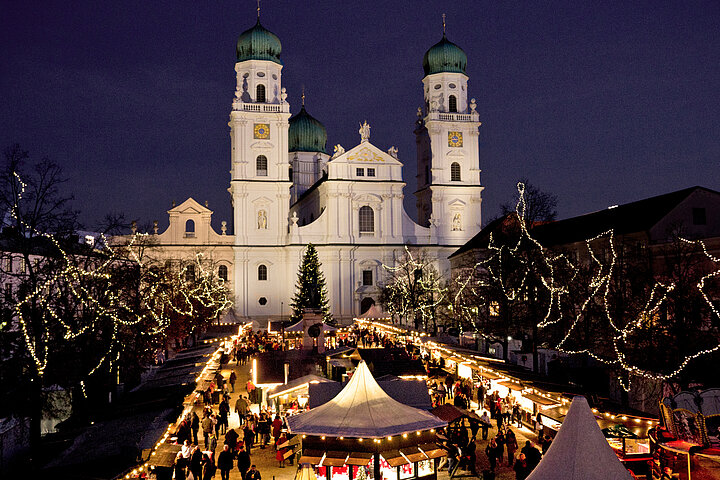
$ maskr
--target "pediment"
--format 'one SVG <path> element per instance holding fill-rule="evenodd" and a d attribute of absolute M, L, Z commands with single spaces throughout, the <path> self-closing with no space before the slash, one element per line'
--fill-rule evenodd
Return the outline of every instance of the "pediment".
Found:
<path fill-rule="evenodd" d="M 249 146 L 254 150 L 267 150 L 272 149 L 274 148 L 274 144 L 269 141 L 258 141 L 253 143 Z"/>
<path fill-rule="evenodd" d="M 212 214 L 213 212 L 206 207 L 200 204 L 191 197 L 179 205 L 174 207 L 166 212 L 169 214 Z"/>
<path fill-rule="evenodd" d="M 268 198 L 263 196 L 253 200 L 252 201 L 251 203 L 256 206 L 260 206 L 267 205 L 271 204 L 272 202 L 273 201 Z"/>
<path fill-rule="evenodd" d="M 464 208 L 466 205 L 466 203 L 459 199 L 455 199 L 447 203 L 451 207 L 460 208 Z"/>
<path fill-rule="evenodd" d="M 465 153 L 461 150 L 463 149 L 452 149 L 445 155 L 448 157 L 464 157 L 465 155 Z"/>
<path fill-rule="evenodd" d="M 368 164 L 376 163 L 374 164 L 403 165 L 400 161 L 367 141 L 363 142 L 341 155 L 329 161 L 333 163 Z"/>

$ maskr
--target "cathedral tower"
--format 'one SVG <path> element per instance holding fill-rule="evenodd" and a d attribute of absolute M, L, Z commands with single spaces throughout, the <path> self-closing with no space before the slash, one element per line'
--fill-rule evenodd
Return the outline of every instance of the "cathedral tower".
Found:
<path fill-rule="evenodd" d="M 230 117 L 231 152 L 232 162 L 230 191 L 233 203 L 236 245 L 284 245 L 287 239 L 290 186 L 288 158 L 288 133 L 289 105 L 286 101 L 287 96 L 281 82 L 282 63 L 280 59 L 281 44 L 277 36 L 265 29 L 258 18 L 256 25 L 241 34 L 237 42 L 237 61 L 235 65 L 237 84 Z"/>
<path fill-rule="evenodd" d="M 462 245 L 476 234 L 481 228 L 481 191 L 478 144 L 479 117 L 474 98 L 468 103 L 468 78 L 466 71 L 467 56 L 460 47 L 449 41 L 443 31 L 443 38 L 426 52 L 423 61 L 424 75 L 423 82 L 425 107 L 418 110 L 418 119 L 415 131 L 417 147 L 417 182 L 416 201 L 419 224 L 435 228 L 439 245 Z"/>

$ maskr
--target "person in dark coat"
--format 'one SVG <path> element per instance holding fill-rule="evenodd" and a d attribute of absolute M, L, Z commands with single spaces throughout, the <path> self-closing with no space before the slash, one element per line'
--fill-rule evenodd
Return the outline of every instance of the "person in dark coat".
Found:
<path fill-rule="evenodd" d="M 176 480 L 185 480 L 186 476 L 186 461 L 180 451 L 177 455 L 175 461 L 173 468 L 173 478 Z"/>
<path fill-rule="evenodd" d="M 516 480 L 525 480 L 529 474 L 529 471 L 525 455 L 521 453 L 518 457 L 513 468 L 515 472 L 515 476 Z"/>
<path fill-rule="evenodd" d="M 229 429 L 225 436 L 225 444 L 228 445 L 231 452 L 235 452 L 239 436 L 237 432 L 233 429 Z"/>
<path fill-rule="evenodd" d="M 193 441 L 194 444 L 197 445 L 199 444 L 198 434 L 200 426 L 200 419 L 196 412 L 193 411 L 191 419 L 191 426 Z"/>
<path fill-rule="evenodd" d="M 198 446 L 196 445 L 193 450 L 190 461 L 190 470 L 196 480 L 201 479 L 202 473 L 202 460 L 203 456 L 202 452 Z"/>
<path fill-rule="evenodd" d="M 259 471 L 257 470 L 255 465 L 252 465 L 250 470 L 249 470 L 244 478 L 244 480 L 261 480 L 261 476 Z"/>
<path fill-rule="evenodd" d="M 541 459 L 541 454 L 539 450 L 533 446 L 529 440 L 527 440 L 524 447 L 522 448 L 521 453 L 525 455 L 529 472 L 531 472 L 539 463 Z"/>
<path fill-rule="evenodd" d="M 216 468 L 212 460 L 208 454 L 204 453 L 202 459 L 202 480 L 211 480 L 215 474 Z"/>
<path fill-rule="evenodd" d="M 485 452 L 488 458 L 491 470 L 494 471 L 497 465 L 497 443 L 495 438 L 491 439 L 486 448 Z"/>
<path fill-rule="evenodd" d="M 237 467 L 241 474 L 241 478 L 244 479 L 250 467 L 251 463 L 250 456 L 246 450 L 241 446 L 237 454 Z"/>
<path fill-rule="evenodd" d="M 249 455 L 253 446 L 254 434 L 253 430 L 250 427 L 250 422 L 246 422 L 245 426 L 243 429 L 243 436 L 246 450 Z"/>
<path fill-rule="evenodd" d="M 233 454 L 229 449 L 228 445 L 223 445 L 223 451 L 218 455 L 217 466 L 221 473 L 221 480 L 229 480 L 229 475 L 234 465 Z"/>

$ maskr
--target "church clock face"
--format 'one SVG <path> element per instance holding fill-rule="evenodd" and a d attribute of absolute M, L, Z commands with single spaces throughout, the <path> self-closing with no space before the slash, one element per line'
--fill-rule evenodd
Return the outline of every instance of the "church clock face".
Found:
<path fill-rule="evenodd" d="M 258 124 L 254 124 L 254 138 L 257 139 L 268 139 L 269 137 L 269 124 L 260 123 Z"/>
<path fill-rule="evenodd" d="M 463 140 L 462 133 L 460 132 L 455 132 L 452 131 L 448 132 L 448 146 L 451 147 L 462 147 L 463 145 Z"/>

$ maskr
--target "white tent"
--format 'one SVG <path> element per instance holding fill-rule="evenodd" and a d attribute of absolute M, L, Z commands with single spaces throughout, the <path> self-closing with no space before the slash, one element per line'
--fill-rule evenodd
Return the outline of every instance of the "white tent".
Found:
<path fill-rule="evenodd" d="M 356 318 L 363 319 L 390 319 L 391 317 L 390 315 L 383 312 L 382 309 L 375 304 L 372 304 L 369 309 L 358 317 Z"/>
<path fill-rule="evenodd" d="M 303 332 L 303 319 L 294 324 L 285 328 L 285 332 Z M 331 326 L 324 322 L 322 322 L 323 330 L 325 332 L 335 331 L 338 329 Z"/>
<path fill-rule="evenodd" d="M 304 466 L 299 467 L 297 471 L 295 476 L 295 480 L 317 480 L 317 478 L 313 467 L 306 464 L 302 465 Z"/>
<path fill-rule="evenodd" d="M 358 366 L 349 382 L 338 395 L 328 402 L 307 412 L 286 418 L 290 432 L 295 434 L 326 435 L 335 437 L 380 438 L 395 435 L 444 427 L 448 424 L 429 413 L 398 402 L 386 394 L 378 384 L 363 361 Z"/>
<path fill-rule="evenodd" d="M 585 397 L 576 396 L 572 403 L 558 433 L 547 452 L 527 480 L 620 480 L 632 478 L 609 445 L 597 423 Z"/>

